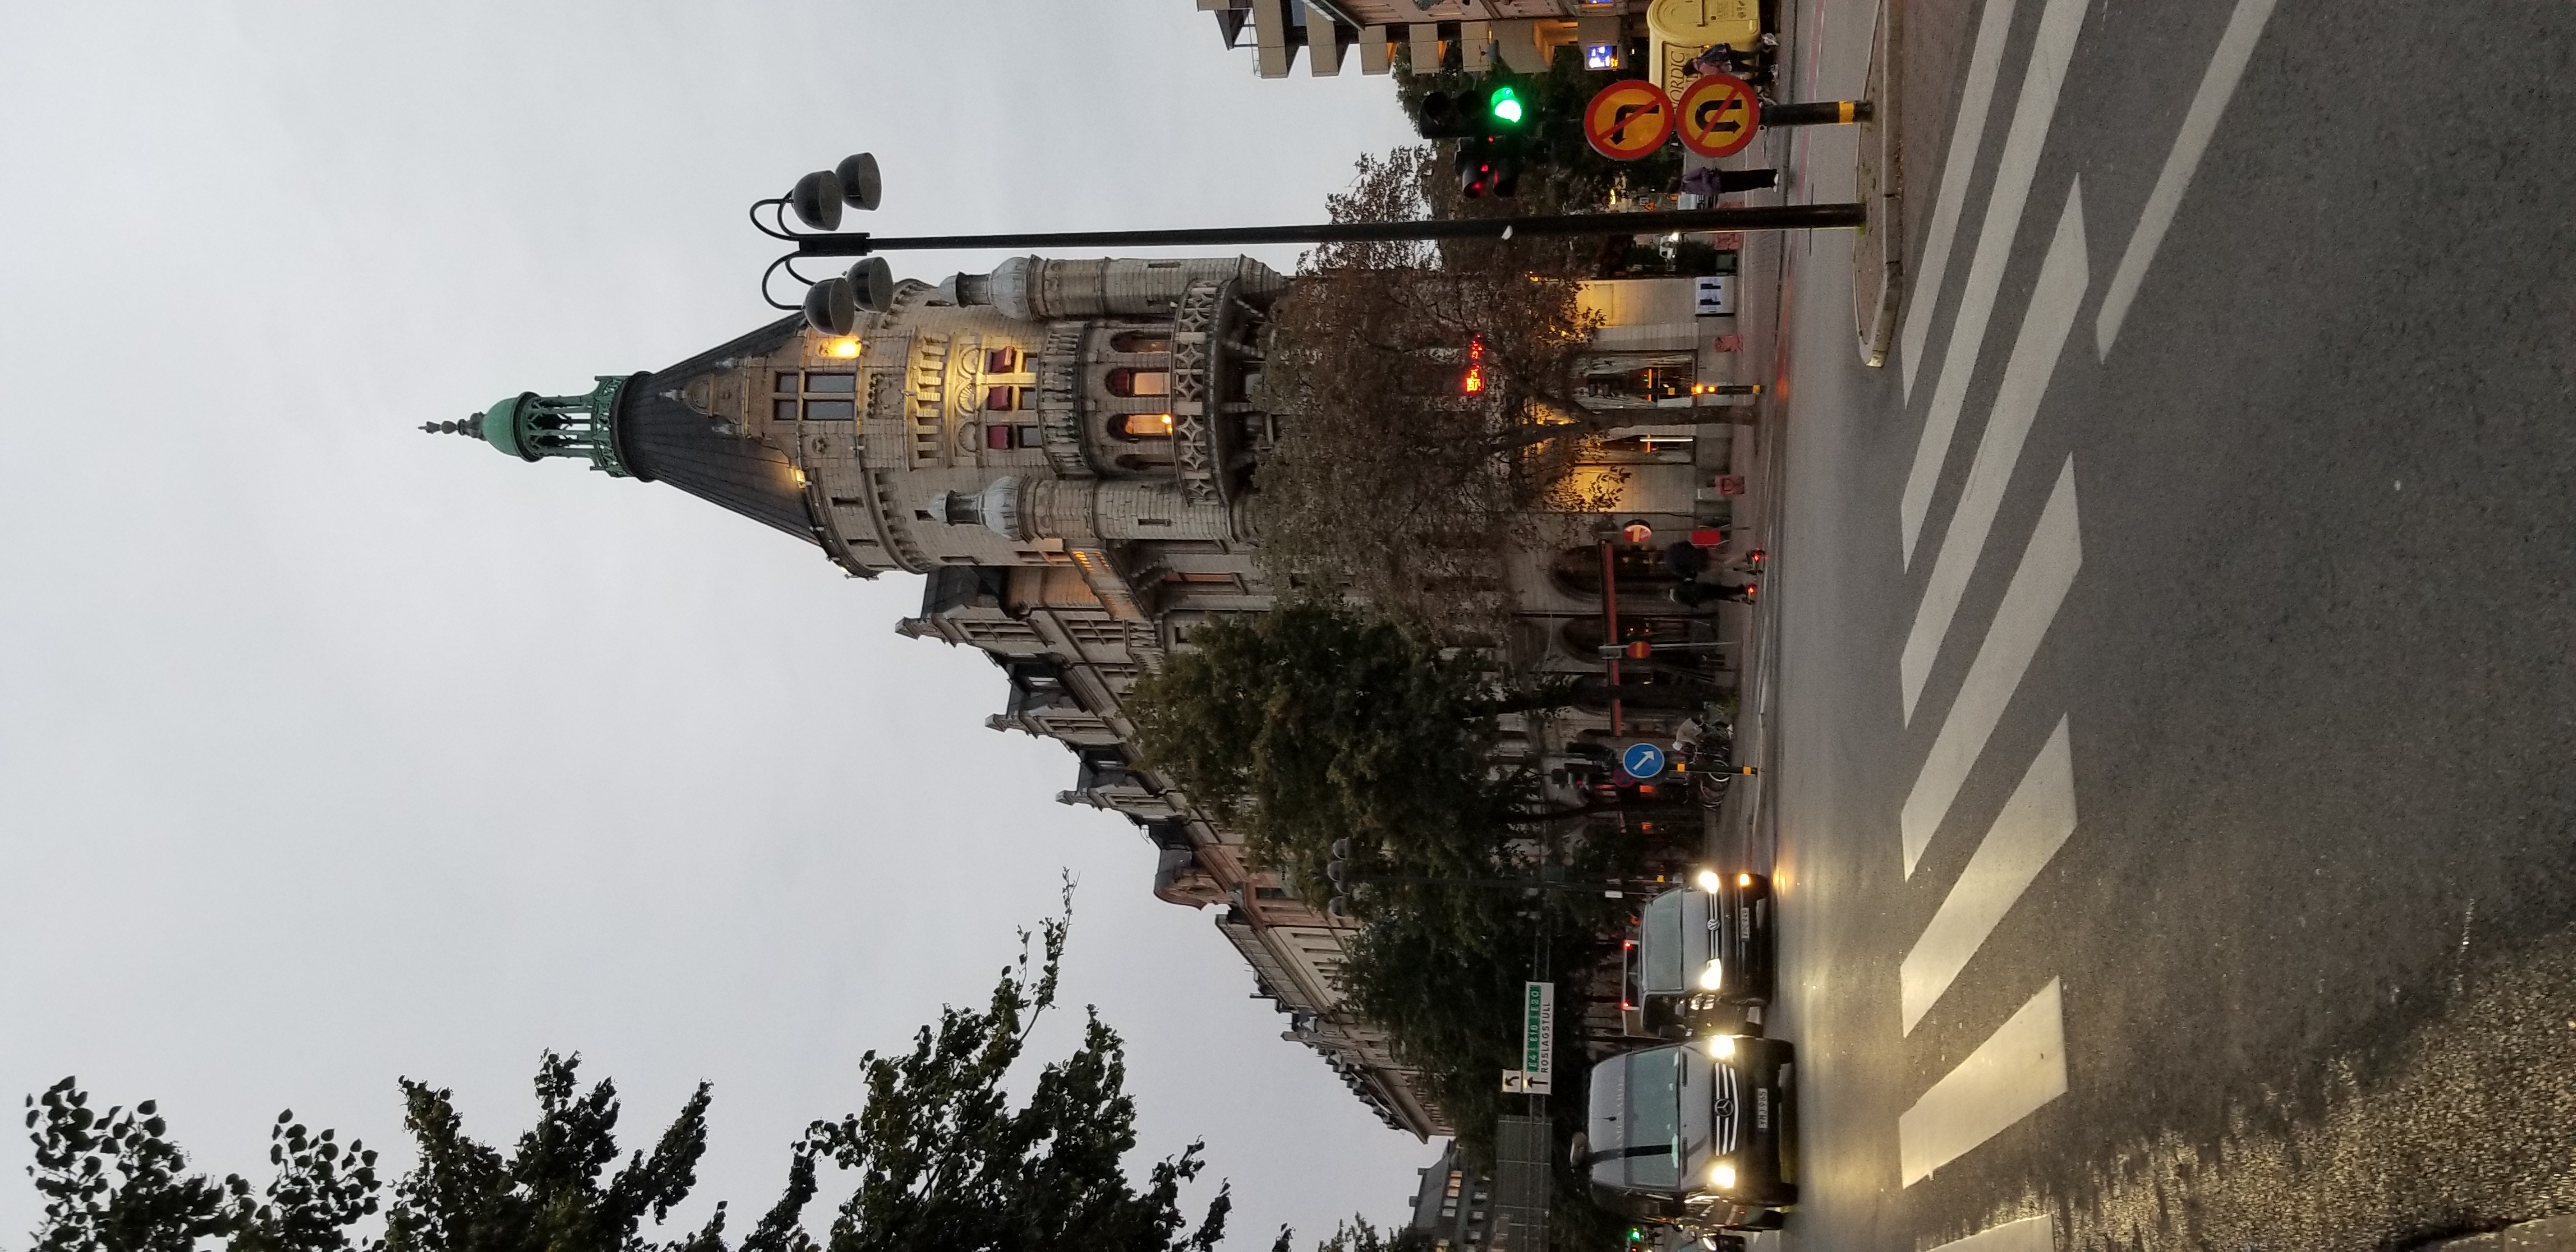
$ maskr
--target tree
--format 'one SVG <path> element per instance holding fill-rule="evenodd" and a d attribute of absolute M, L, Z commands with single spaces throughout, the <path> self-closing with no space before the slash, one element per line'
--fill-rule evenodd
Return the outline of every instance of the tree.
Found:
<path fill-rule="evenodd" d="M 812 1125 L 794 1152 L 787 1191 L 743 1244 L 744 1252 L 789 1252 L 819 1247 L 841 1252 L 1210 1252 L 1222 1236 L 1231 1195 L 1222 1187 L 1192 1230 L 1178 1208 L 1178 1190 L 1201 1173 L 1200 1142 L 1152 1165 L 1144 1190 L 1131 1186 L 1120 1161 L 1136 1145 L 1134 1101 L 1124 1091 L 1123 1046 L 1118 1035 L 1087 1010 L 1083 1043 L 1072 1056 L 1042 1068 L 1026 1105 L 1013 1110 L 1001 1084 L 1023 1055 L 1032 1029 L 1055 1001 L 1069 909 L 1042 925 L 1042 961 L 1033 973 L 1024 931 L 1020 958 L 1003 973 L 984 1010 L 944 1009 L 936 1029 L 921 1028 L 909 1056 L 864 1056 L 868 1099 L 860 1114 Z M 819 1192 L 818 1165 L 824 1162 L 860 1176 L 855 1191 L 839 1205 L 826 1239 L 819 1244 L 801 1227 L 801 1214 Z"/>
<path fill-rule="evenodd" d="M 1605 434 L 1639 422 L 1636 409 L 1596 405 L 1576 384 L 1600 316 L 1586 307 L 1559 241 L 1497 241 L 1471 245 L 1329 244 L 1307 255 L 1292 290 L 1273 307 L 1261 386 L 1263 403 L 1282 418 L 1279 446 L 1257 469 L 1255 506 L 1265 554 L 1281 584 L 1348 592 L 1409 623 L 1487 634 L 1505 606 L 1500 574 L 1505 551 L 1557 544 L 1544 530 L 1572 514 L 1612 508 L 1625 480 L 1613 467 L 1586 463 L 1586 454 Z M 1335 221 L 1396 221 L 1429 216 L 1438 162 L 1430 148 L 1412 147 L 1361 159 L 1353 188 L 1327 199 Z"/>
<path fill-rule="evenodd" d="M 1432 1252 L 1432 1240 L 1427 1233 L 1407 1225 L 1382 1231 L 1363 1217 L 1356 1214 L 1338 1223 L 1332 1235 L 1316 1243 L 1314 1252 Z M 1294 1229 L 1283 1225 L 1270 1252 L 1292 1252 Z"/>
<path fill-rule="evenodd" d="M 1126 701 L 1142 757 L 1244 833 L 1249 855 L 1315 893 L 1326 890 L 1323 872 L 1335 842 L 1345 839 L 1380 871 L 1489 877 L 1504 863 L 1533 780 L 1493 760 L 1500 714 L 1561 704 L 1558 688 L 1506 689 L 1481 657 L 1462 651 L 1444 651 L 1378 617 L 1316 602 L 1292 602 L 1247 623 L 1215 622 L 1194 631 L 1190 646 L 1139 683 Z"/>
<path fill-rule="evenodd" d="M 419 1147 L 419 1163 L 397 1186 L 397 1200 L 388 1219 L 387 1252 L 638 1252 L 659 1247 L 674 1252 L 711 1252 L 722 1247 L 723 1205 L 697 1235 L 664 1245 L 645 1241 L 637 1233 L 648 1210 L 657 1226 L 695 1185 L 694 1164 L 704 1152 L 710 1087 L 702 1081 L 648 1156 L 639 1151 L 602 1186 L 601 1173 L 620 1154 L 614 1134 L 621 1110 L 613 1082 L 604 1079 L 583 1093 L 576 1078 L 580 1058 L 545 1052 L 535 1080 L 540 1116 L 509 1157 L 466 1136 L 450 1090 L 402 1078 L 406 1127 Z"/>
<path fill-rule="evenodd" d="M 645 1237 L 646 1216 L 658 1227 L 695 1187 L 695 1166 L 705 1150 L 710 1089 L 702 1082 L 649 1151 L 633 1151 L 617 1170 L 620 1107 L 612 1081 L 580 1087 L 577 1057 L 544 1053 L 536 1077 L 539 1118 L 507 1154 L 468 1137 L 450 1091 L 404 1078 L 405 1120 L 421 1159 L 397 1186 L 384 1241 L 352 1242 L 348 1228 L 377 1207 L 376 1153 L 279 1116 L 270 1153 L 280 1172 L 260 1202 L 237 1175 L 218 1183 L 191 1173 L 151 1102 L 97 1116 L 72 1078 L 28 1099 L 38 1190 L 48 1199 L 37 1252 L 197 1252 L 203 1240 L 226 1239 L 229 1252 L 652 1252 L 726 1252 L 724 1203 L 696 1232 L 662 1243 Z M 1214 1252 L 1232 1201 L 1222 1186 L 1195 1228 L 1179 1212 L 1179 1189 L 1203 1172 L 1200 1143 L 1152 1165 L 1140 1190 L 1121 1167 L 1137 1142 L 1120 1037 L 1093 1014 L 1073 1055 L 1043 1067 L 1026 1102 L 1015 1109 L 1002 1085 L 1024 1054 L 1031 1030 L 1055 1002 L 1070 900 L 1066 914 L 1043 924 L 1043 961 L 1033 972 L 1027 941 L 982 1011 L 944 1009 L 936 1029 L 922 1028 L 908 1056 L 861 1058 L 869 1099 L 858 1115 L 813 1123 L 792 1150 L 787 1190 L 740 1245 L 748 1252 Z M 822 1241 L 800 1227 L 824 1161 L 861 1177 Z"/>
<path fill-rule="evenodd" d="M 270 1157 L 279 1173 L 257 1200 L 239 1175 L 227 1175 L 220 1183 L 188 1171 L 187 1154 L 167 1137 L 167 1124 L 152 1099 L 96 1114 L 75 1078 L 67 1077 L 25 1102 L 35 1160 L 28 1170 L 47 1203 L 35 1237 L 38 1252 L 193 1252 L 205 1239 L 225 1239 L 232 1252 L 327 1252 L 371 1245 L 351 1242 L 349 1227 L 377 1209 L 376 1154 L 354 1139 L 343 1149 L 330 1128 L 314 1135 L 287 1110 L 272 1125 Z"/>

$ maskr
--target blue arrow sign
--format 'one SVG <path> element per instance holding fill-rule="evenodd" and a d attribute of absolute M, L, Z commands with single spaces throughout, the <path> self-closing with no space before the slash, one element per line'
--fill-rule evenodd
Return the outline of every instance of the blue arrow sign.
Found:
<path fill-rule="evenodd" d="M 1665 752 L 1653 744 L 1640 742 L 1631 745 L 1622 752 L 1621 763 L 1623 770 L 1633 777 L 1643 779 L 1656 777 L 1664 771 L 1666 763 Z"/>

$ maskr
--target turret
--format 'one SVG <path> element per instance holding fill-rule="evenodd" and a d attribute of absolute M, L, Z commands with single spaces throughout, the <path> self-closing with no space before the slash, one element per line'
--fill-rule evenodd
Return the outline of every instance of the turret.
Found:
<path fill-rule="evenodd" d="M 426 423 L 422 429 L 431 433 L 456 433 L 481 438 L 499 451 L 532 463 L 546 457 L 580 457 L 588 460 L 593 468 L 617 477 L 636 477 L 617 441 L 614 417 L 622 392 L 641 375 L 598 376 L 595 390 L 582 396 L 541 396 L 529 391 L 503 400 L 461 422 Z"/>

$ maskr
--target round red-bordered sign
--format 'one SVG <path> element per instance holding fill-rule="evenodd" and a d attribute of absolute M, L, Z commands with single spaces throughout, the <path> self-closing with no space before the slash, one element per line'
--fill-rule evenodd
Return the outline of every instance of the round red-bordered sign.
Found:
<path fill-rule="evenodd" d="M 1586 106 L 1583 119 L 1585 136 L 1595 150 L 1612 159 L 1637 161 L 1661 147 L 1674 131 L 1675 113 L 1670 97 L 1657 84 L 1641 79 L 1616 81 L 1599 91 Z"/>
<path fill-rule="evenodd" d="M 1754 89 L 1743 80 L 1723 73 L 1709 73 L 1696 78 L 1684 89 L 1676 109 L 1676 127 L 1684 147 L 1695 154 L 1713 158 L 1732 155 L 1749 145 L 1760 124 L 1759 101 Z"/>

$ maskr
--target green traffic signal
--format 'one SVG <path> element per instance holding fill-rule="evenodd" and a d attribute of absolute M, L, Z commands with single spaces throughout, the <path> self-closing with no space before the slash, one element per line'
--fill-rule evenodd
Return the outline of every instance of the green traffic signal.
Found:
<path fill-rule="evenodd" d="M 1495 88 L 1489 95 L 1488 106 L 1490 115 L 1495 121 L 1508 125 L 1517 125 L 1524 119 L 1524 108 L 1513 87 L 1507 85 Z"/>

